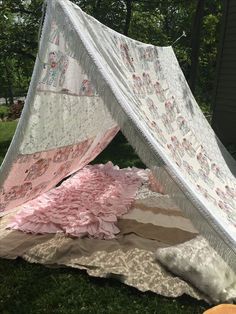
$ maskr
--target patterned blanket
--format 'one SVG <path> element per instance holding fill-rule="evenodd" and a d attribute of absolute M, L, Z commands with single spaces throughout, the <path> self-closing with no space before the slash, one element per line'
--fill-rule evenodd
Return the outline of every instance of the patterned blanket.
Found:
<path fill-rule="evenodd" d="M 118 221 L 119 235 L 114 239 L 105 240 L 86 237 L 81 238 L 69 237 L 62 233 L 52 234 L 44 234 L 40 235 L 30 234 L 15 230 L 6 229 L 9 222 L 16 213 L 14 212 L 0 219 L 0 257 L 4 258 L 13 259 L 19 256 L 31 263 L 38 263 L 60 267 L 61 265 L 86 270 L 89 275 L 99 277 L 114 277 L 120 280 L 126 284 L 137 288 L 142 291 L 152 291 L 159 294 L 170 297 L 176 297 L 183 294 L 187 294 L 197 299 L 203 299 L 208 301 L 208 297 L 200 292 L 182 279 L 166 271 L 158 262 L 155 258 L 155 253 L 157 248 L 173 245 L 184 242 L 196 237 L 197 233 L 190 221 L 183 216 L 181 212 L 173 203 L 169 197 L 151 191 L 146 184 L 139 188 L 132 207 L 127 215 L 123 215 Z M 137 220 L 135 218 L 138 210 L 139 216 Z M 21 207 L 17 211 L 18 214 L 22 209 Z"/>

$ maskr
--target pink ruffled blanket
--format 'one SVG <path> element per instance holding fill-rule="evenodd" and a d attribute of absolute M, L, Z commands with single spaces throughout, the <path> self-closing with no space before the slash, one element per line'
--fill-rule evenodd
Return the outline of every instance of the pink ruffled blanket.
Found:
<path fill-rule="evenodd" d="M 126 213 L 130 207 L 139 187 L 147 179 L 147 171 L 134 168 L 119 169 L 110 162 L 104 165 L 91 165 L 87 166 L 65 181 L 58 187 L 40 196 L 24 205 L 23 210 L 15 216 L 7 228 L 15 229 L 31 233 L 52 233 L 63 232 L 69 235 L 79 237 L 86 235 L 97 238 L 114 238 L 119 231 L 116 226 L 117 218 Z"/>

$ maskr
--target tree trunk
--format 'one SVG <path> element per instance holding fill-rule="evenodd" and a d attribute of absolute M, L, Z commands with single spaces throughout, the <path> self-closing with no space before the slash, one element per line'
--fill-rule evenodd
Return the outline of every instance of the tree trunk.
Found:
<path fill-rule="evenodd" d="M 197 74 L 198 68 L 199 59 L 200 43 L 200 38 L 204 13 L 205 0 L 198 0 L 193 26 L 192 32 L 191 47 L 191 62 L 190 73 L 189 84 L 192 91 L 194 93 L 196 85 Z"/>
<path fill-rule="evenodd" d="M 124 35 L 128 36 L 129 29 L 131 20 L 132 10 L 132 0 L 126 0 L 126 17 L 124 29 Z"/>
<path fill-rule="evenodd" d="M 11 82 L 9 82 L 8 88 L 8 92 L 9 102 L 11 106 L 14 102 L 14 100 L 12 86 Z"/>
<path fill-rule="evenodd" d="M 4 99 L 5 97 L 5 103 L 7 107 L 8 105 L 8 98 L 6 89 L 5 88 L 5 92 L 4 95 L 5 93 Z"/>
<path fill-rule="evenodd" d="M 96 0 L 94 3 L 93 12 L 93 16 L 98 19 L 100 14 L 101 2 L 101 0 Z"/>
<path fill-rule="evenodd" d="M 8 68 L 7 64 L 5 63 L 6 76 L 7 82 L 7 87 L 8 95 L 9 103 L 11 106 L 14 102 L 13 91 L 12 86 L 12 82 L 10 74 Z"/>

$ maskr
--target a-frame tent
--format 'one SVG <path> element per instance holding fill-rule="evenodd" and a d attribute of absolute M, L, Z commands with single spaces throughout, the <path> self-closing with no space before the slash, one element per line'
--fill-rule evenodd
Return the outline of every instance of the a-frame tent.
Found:
<path fill-rule="evenodd" d="M 66 0 L 53 0 L 47 2 L 47 10 L 38 54 L 25 106 L 14 137 L 1 168 L 0 179 L 0 210 L 2 215 L 52 188 L 65 177 L 84 167 L 99 154 L 121 129 L 142 160 L 150 169 L 176 204 L 232 268 L 236 271 L 236 163 L 231 157 L 217 138 L 198 106 L 188 86 L 174 53 L 172 47 L 157 47 L 139 42 L 126 37 L 108 28 L 86 14 L 77 6 Z"/>

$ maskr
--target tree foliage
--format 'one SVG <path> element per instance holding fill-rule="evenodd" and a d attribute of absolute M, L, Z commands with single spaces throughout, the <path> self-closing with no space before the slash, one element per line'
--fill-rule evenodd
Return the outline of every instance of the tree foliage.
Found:
<path fill-rule="evenodd" d="M 137 40 L 161 46 L 166 46 L 170 45 L 185 31 L 186 35 L 173 46 L 180 64 L 188 80 L 189 79 L 191 60 L 191 46 L 194 21 L 198 0 L 151 0 L 74 0 L 73 2 L 79 5 L 84 11 L 93 16 L 106 25 L 119 32 L 124 33 Z M 0 83 L 0 97 L 8 96 L 8 99 L 14 96 L 26 93 L 31 76 L 32 70 L 38 47 L 37 37 L 38 35 L 39 21 L 42 13 L 41 8 L 43 0 L 1 0 L 0 5 L 0 66 L 1 70 Z M 222 11 L 220 0 L 205 0 L 204 13 L 202 27 L 200 34 L 200 39 L 199 62 L 197 75 L 195 95 L 201 103 L 210 104 L 214 81 L 216 62 L 217 48 L 217 44 L 219 37 L 219 30 Z"/>
<path fill-rule="evenodd" d="M 0 96 L 4 96 L 8 95 L 11 103 L 13 95 L 16 96 L 26 93 L 27 89 L 29 83 L 37 49 L 37 36 L 39 21 L 41 14 L 41 7 L 42 1 L 40 0 L 27 1 L 7 0 L 0 1 L 0 67 L 1 71 L 0 82 Z"/>

